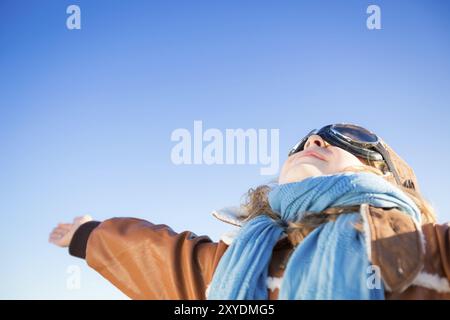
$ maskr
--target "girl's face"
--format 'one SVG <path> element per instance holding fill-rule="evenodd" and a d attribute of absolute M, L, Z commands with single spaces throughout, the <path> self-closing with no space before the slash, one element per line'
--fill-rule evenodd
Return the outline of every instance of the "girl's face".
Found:
<path fill-rule="evenodd" d="M 292 155 L 287 159 L 283 165 L 279 178 L 279 184 L 282 184 L 300 181 L 308 177 L 332 174 L 341 172 L 345 167 L 362 165 L 363 163 L 360 159 L 349 152 L 335 146 L 330 145 L 317 135 L 311 135 L 306 142 L 303 150 Z"/>

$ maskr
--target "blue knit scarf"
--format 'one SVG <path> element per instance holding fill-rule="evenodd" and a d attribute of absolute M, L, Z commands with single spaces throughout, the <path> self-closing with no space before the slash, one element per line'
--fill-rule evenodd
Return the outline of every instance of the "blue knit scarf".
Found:
<path fill-rule="evenodd" d="M 294 250 L 286 267 L 278 297 L 280 299 L 384 299 L 384 289 L 382 285 L 378 288 L 371 288 L 368 284 L 370 264 L 365 246 L 364 235 L 355 229 L 354 224 L 360 221 L 360 213 L 340 214 L 337 219 L 323 224 L 310 233 Z M 415 204 L 404 192 L 381 177 L 371 173 L 345 173 L 307 178 L 299 182 L 278 185 L 269 192 L 269 202 L 272 209 L 279 214 L 282 222 L 301 220 L 306 212 L 319 212 L 329 207 L 358 205 L 366 203 L 374 207 L 397 208 L 420 223 L 421 219 L 419 210 Z M 284 232 L 283 223 L 277 222 L 264 214 L 252 219 L 243 225 L 235 238 L 222 257 L 215 271 L 209 290 L 208 299 L 268 299 L 267 276 L 273 248 Z"/>

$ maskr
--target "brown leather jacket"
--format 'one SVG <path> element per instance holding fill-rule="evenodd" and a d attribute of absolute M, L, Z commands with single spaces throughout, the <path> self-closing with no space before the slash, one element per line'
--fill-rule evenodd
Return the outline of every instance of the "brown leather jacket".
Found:
<path fill-rule="evenodd" d="M 85 258 L 88 264 L 128 296 L 133 299 L 205 299 L 207 289 L 219 260 L 229 245 L 221 239 L 217 244 L 206 236 L 198 236 L 188 231 L 177 233 L 165 225 L 156 225 L 144 220 L 132 218 L 113 218 L 100 223 L 83 225 L 76 233 L 72 241 L 70 250 L 72 254 Z M 368 246 L 368 254 L 372 264 L 378 266 L 386 289 L 386 299 L 450 299 L 450 233 L 448 224 L 427 224 L 420 227 L 415 224 L 413 220 L 395 209 L 384 209 L 361 205 L 361 213 L 365 226 L 364 231 Z M 268 290 L 270 299 L 277 299 L 279 287 L 286 263 L 293 248 L 288 239 L 284 238 L 278 242 L 274 249 L 269 269 Z"/>

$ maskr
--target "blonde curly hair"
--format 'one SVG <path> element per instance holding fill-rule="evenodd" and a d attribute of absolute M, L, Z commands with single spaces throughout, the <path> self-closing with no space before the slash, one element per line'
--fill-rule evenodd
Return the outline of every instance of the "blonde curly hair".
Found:
<path fill-rule="evenodd" d="M 294 222 L 288 222 L 286 232 L 289 240 L 293 246 L 297 246 L 309 233 L 322 224 L 336 219 L 340 213 L 359 212 L 359 206 L 347 206 L 343 207 L 336 207 L 328 208 L 320 212 L 311 212 L 311 214 L 306 214 L 300 221 Z M 272 188 L 268 185 L 261 185 L 257 187 L 249 189 L 245 196 L 245 201 L 241 206 L 247 214 L 244 221 L 247 221 L 261 215 L 266 215 L 275 220 L 280 220 L 279 215 L 271 209 L 268 199 L 268 194 Z M 411 198 L 420 210 L 422 215 L 422 224 L 432 223 L 436 222 L 436 216 L 433 208 L 422 196 L 418 191 L 400 185 L 396 185 Z M 385 166 L 383 162 L 371 162 L 364 159 L 360 159 L 363 164 L 346 168 L 341 172 L 370 172 L 381 176 L 392 183 L 392 179 L 387 179 Z M 361 225 L 355 225 L 357 229 L 361 230 Z"/>

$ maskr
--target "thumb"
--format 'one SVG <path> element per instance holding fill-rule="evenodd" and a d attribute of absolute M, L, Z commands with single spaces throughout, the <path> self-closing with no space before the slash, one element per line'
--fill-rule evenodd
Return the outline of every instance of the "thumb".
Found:
<path fill-rule="evenodd" d="M 79 216 L 74 218 L 73 223 L 78 226 L 90 221 L 94 220 L 93 219 L 90 215 L 82 215 L 84 216 Z"/>

